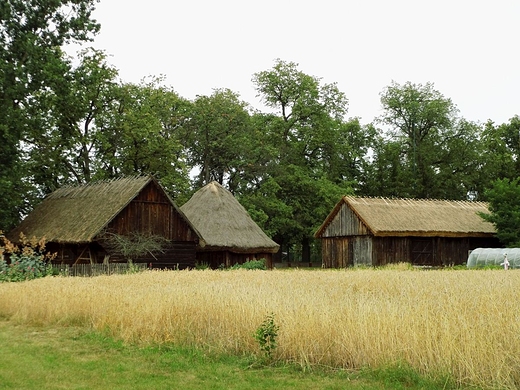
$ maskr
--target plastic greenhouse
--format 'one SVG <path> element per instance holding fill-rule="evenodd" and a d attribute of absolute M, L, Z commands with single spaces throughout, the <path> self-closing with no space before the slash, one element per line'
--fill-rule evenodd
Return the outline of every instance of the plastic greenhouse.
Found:
<path fill-rule="evenodd" d="M 504 255 L 506 255 L 509 263 L 509 268 L 520 268 L 520 248 L 476 248 L 468 255 L 467 268 L 483 267 L 493 265 L 501 266 L 504 261 Z"/>

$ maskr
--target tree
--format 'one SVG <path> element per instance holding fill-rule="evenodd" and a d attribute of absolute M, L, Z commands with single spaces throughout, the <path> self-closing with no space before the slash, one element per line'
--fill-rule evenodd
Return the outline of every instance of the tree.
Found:
<path fill-rule="evenodd" d="M 323 134 L 331 128 L 334 121 L 343 121 L 348 109 L 348 100 L 343 92 L 339 91 L 336 84 L 322 84 L 319 78 L 307 75 L 297 69 L 298 64 L 277 59 L 272 70 L 256 73 L 253 77 L 253 81 L 259 94 L 266 105 L 278 111 L 277 115 L 273 117 L 269 130 L 272 142 L 281 147 L 280 155 L 285 161 L 299 164 L 315 162 L 324 141 L 329 139 Z"/>
<path fill-rule="evenodd" d="M 480 180 L 483 188 L 489 187 L 493 181 L 499 178 L 507 178 L 511 180 L 520 176 L 520 117 L 515 116 L 508 121 L 510 122 L 499 125 L 495 125 L 492 121 L 488 121 L 485 125 L 482 135 L 482 143 L 484 151 L 480 157 L 481 165 L 481 175 Z"/>
<path fill-rule="evenodd" d="M 502 243 L 508 247 L 516 247 L 520 246 L 520 178 L 516 178 L 512 180 L 505 178 L 496 180 L 493 184 L 491 188 L 486 191 L 486 197 L 489 202 L 489 214 L 480 214 L 485 220 L 494 224 L 497 231 L 497 237 Z"/>
<path fill-rule="evenodd" d="M 257 169 L 259 176 L 255 181 L 256 185 L 243 192 L 241 199 L 251 210 L 264 210 L 268 218 L 264 218 L 269 225 L 267 229 L 274 233 L 275 239 L 283 244 L 296 244 L 301 246 L 303 261 L 309 261 L 309 248 L 311 236 L 340 196 L 350 191 L 350 181 L 354 178 L 347 178 L 338 174 L 343 169 L 342 157 L 348 156 L 348 163 L 355 162 L 358 158 L 348 146 L 349 136 L 356 139 L 359 128 L 354 122 L 346 124 L 345 120 L 348 104 L 348 100 L 335 84 L 323 84 L 319 78 L 308 75 L 300 71 L 295 63 L 276 60 L 274 67 L 270 70 L 257 73 L 253 76 L 253 81 L 259 94 L 266 105 L 276 112 L 256 117 L 256 124 L 262 124 L 265 135 L 263 141 L 268 147 L 262 147 L 269 154 L 269 160 L 263 170 Z"/>
<path fill-rule="evenodd" d="M 476 125 L 457 117 L 458 110 L 451 100 L 445 97 L 430 83 L 424 85 L 407 82 L 403 86 L 394 82 L 381 93 L 381 101 L 384 112 L 377 122 L 384 126 L 376 153 L 375 160 L 379 167 L 391 165 L 394 176 L 386 178 L 399 181 L 385 184 L 390 188 L 394 195 L 421 198 L 464 198 L 474 185 L 477 169 L 476 163 L 480 128 Z M 389 148 L 380 143 L 385 139 L 392 140 Z M 385 156 L 391 158 L 385 162 Z M 401 164 L 397 168 L 394 164 Z"/>
<path fill-rule="evenodd" d="M 386 139 L 382 134 L 377 134 L 373 140 L 371 151 L 372 151 L 371 161 L 364 174 L 364 178 L 361 184 L 359 192 L 362 196 L 377 197 L 413 197 L 413 193 L 409 192 L 413 185 L 410 180 L 410 176 L 406 166 L 406 161 L 401 142 L 396 140 Z"/>
<path fill-rule="evenodd" d="M 164 85 L 162 77 L 151 77 L 138 84 L 127 83 L 117 86 L 115 100 L 106 110 L 98 122 L 101 131 L 97 136 L 96 157 L 98 168 L 97 178 L 106 175 L 111 178 L 123 175 L 154 174 L 168 192 L 175 197 L 188 192 L 189 188 L 187 157 L 183 142 L 186 132 L 185 127 L 189 119 L 191 103 L 180 96 L 170 87 Z"/>
<path fill-rule="evenodd" d="M 54 86 L 54 82 L 63 76 L 64 69 L 60 47 L 67 43 L 87 41 L 99 30 L 99 26 L 91 17 L 96 0 L 7 0 L 0 3 L 0 113 L 0 198 L 0 227 L 7 230 L 16 223 L 23 208 L 23 199 L 20 195 L 26 186 L 22 178 L 23 174 L 20 158 L 20 143 L 26 130 L 31 124 L 26 114 L 29 102 L 38 93 Z"/>
<path fill-rule="evenodd" d="M 28 161 L 29 175 L 33 177 L 35 184 L 41 187 L 44 194 L 66 183 L 77 183 L 82 184 L 90 182 L 97 173 L 96 159 L 99 147 L 99 137 L 105 130 L 102 118 L 106 116 L 115 101 L 118 71 L 107 62 L 107 56 L 104 52 L 92 49 L 85 49 L 78 54 L 79 64 L 74 67 L 70 58 L 65 58 L 64 62 L 69 68 L 53 89 L 46 90 L 33 97 L 31 107 L 27 109 L 34 121 L 38 120 L 40 124 L 35 130 L 28 132 L 24 139 L 28 146 Z"/>
<path fill-rule="evenodd" d="M 221 185 L 226 179 L 232 193 L 245 164 L 249 158 L 248 154 L 252 151 L 253 133 L 248 104 L 239 99 L 239 95 L 228 89 L 217 89 L 209 96 L 199 96 L 194 100 L 189 120 L 186 127 L 188 131 L 187 146 L 189 157 L 189 162 L 193 167 L 197 167 L 199 171 L 195 178 L 195 187 L 200 187 L 215 179 Z"/>

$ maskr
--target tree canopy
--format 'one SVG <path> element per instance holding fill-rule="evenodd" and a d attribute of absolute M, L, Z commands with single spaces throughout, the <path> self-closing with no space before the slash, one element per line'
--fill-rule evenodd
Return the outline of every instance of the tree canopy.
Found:
<path fill-rule="evenodd" d="M 520 247 L 520 177 L 512 180 L 505 178 L 494 181 L 491 187 L 485 192 L 489 202 L 489 207 L 490 213 L 480 215 L 486 220 L 494 224 L 497 231 L 497 238 L 507 247 Z"/>
<path fill-rule="evenodd" d="M 0 227 L 7 228 L 12 227 L 27 208 L 26 200 L 22 194 L 31 192 L 26 182 L 25 171 L 21 159 L 21 144 L 28 130 L 35 131 L 40 123 L 33 117 L 31 107 L 34 102 L 44 106 L 42 93 L 57 88 L 65 76 L 68 67 L 64 62 L 61 48 L 65 43 L 89 41 L 99 30 L 100 26 L 91 17 L 96 0 L 5 0 L 0 5 L 0 113 L 0 177 Z"/>

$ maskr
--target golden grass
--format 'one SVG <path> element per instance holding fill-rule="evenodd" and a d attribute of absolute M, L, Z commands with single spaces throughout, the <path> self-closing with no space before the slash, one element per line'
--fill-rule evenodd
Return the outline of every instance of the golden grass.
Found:
<path fill-rule="evenodd" d="M 128 341 L 137 342 L 196 344 L 217 351 L 248 354 L 260 352 L 252 335 L 268 314 L 273 313 L 280 328 L 275 358 L 296 362 L 306 366 L 317 364 L 343 368 L 376 367 L 395 363 L 406 362 L 424 374 L 432 376 L 450 374 L 461 384 L 511 389 L 520 387 L 520 303 L 517 298 L 520 287 L 520 271 L 424 271 L 402 270 L 310 271 L 306 270 L 280 271 L 205 271 L 146 272 L 141 274 L 82 278 L 47 278 L 21 283 L 0 283 L 0 315 L 23 322 L 35 324 L 70 323 L 87 325 Z"/>

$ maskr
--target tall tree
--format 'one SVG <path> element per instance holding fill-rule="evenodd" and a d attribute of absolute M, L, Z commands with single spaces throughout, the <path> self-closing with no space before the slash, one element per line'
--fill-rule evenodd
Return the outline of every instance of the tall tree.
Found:
<path fill-rule="evenodd" d="M 383 113 L 377 122 L 383 126 L 382 136 L 393 143 L 391 147 L 380 147 L 375 151 L 385 153 L 392 161 L 383 162 L 384 155 L 375 155 L 379 165 L 398 164 L 402 167 L 393 167 L 394 176 L 386 178 L 400 181 L 400 183 L 387 183 L 393 191 L 398 190 L 399 194 L 394 195 L 422 198 L 465 198 L 477 171 L 474 164 L 476 156 L 472 151 L 477 151 L 477 142 L 480 130 L 478 126 L 457 117 L 458 110 L 449 98 L 444 97 L 430 82 L 424 85 L 407 82 L 403 86 L 394 82 L 381 93 Z"/>
<path fill-rule="evenodd" d="M 189 170 L 186 151 L 183 144 L 186 131 L 185 127 L 189 120 L 191 105 L 189 101 L 179 96 L 171 87 L 165 86 L 162 77 L 150 77 L 138 84 L 126 83 L 118 85 L 114 101 L 98 121 L 100 131 L 96 138 L 97 177 L 116 177 L 121 175 L 154 174 L 170 194 L 175 197 L 189 192 Z"/>
<path fill-rule="evenodd" d="M 518 247 L 520 244 L 520 179 L 516 178 L 512 180 L 505 178 L 494 181 L 491 187 L 486 192 L 486 197 L 489 202 L 489 209 L 490 213 L 480 215 L 486 220 L 494 224 L 497 231 L 497 237 L 502 243 L 508 247 Z"/>
<path fill-rule="evenodd" d="M 187 146 L 190 164 L 198 170 L 195 179 L 196 188 L 215 180 L 221 184 L 227 179 L 230 190 L 235 191 L 237 181 L 252 149 L 253 133 L 248 104 L 240 100 L 239 95 L 228 89 L 217 89 L 209 96 L 199 96 L 194 100 L 189 121 L 186 127 L 188 131 Z"/>
<path fill-rule="evenodd" d="M 331 178 L 331 169 L 340 172 L 340 150 L 337 145 L 343 145 L 342 152 L 347 155 L 349 150 L 345 145 L 350 135 L 358 131 L 358 126 L 344 124 L 348 106 L 348 100 L 335 84 L 324 84 L 319 78 L 302 73 L 295 63 L 277 60 L 271 70 L 256 73 L 252 78 L 260 97 L 275 113 L 262 115 L 266 143 L 270 146 L 270 161 L 262 172 L 263 177 L 256 181 L 257 185 L 249 194 L 243 196 L 243 201 L 255 210 L 263 209 L 271 223 L 270 229 L 276 231 L 275 238 L 283 244 L 296 244 L 302 247 L 303 261 L 308 261 L 310 242 L 314 229 L 318 227 L 340 195 L 350 191 L 349 181 L 342 178 Z"/>
<path fill-rule="evenodd" d="M 107 62 L 107 57 L 104 52 L 92 49 L 85 49 L 78 54 L 79 64 L 73 67 L 71 59 L 65 58 L 64 62 L 69 68 L 62 78 L 56 82 L 55 88 L 46 90 L 33 97 L 31 107 L 27 109 L 33 120 L 39 120 L 41 124 L 34 130 L 28 132 L 24 139 L 28 146 L 28 172 L 38 186 L 42 187 L 43 192 L 51 191 L 65 183 L 89 183 L 96 173 L 96 156 L 100 133 L 104 131 L 102 118 L 107 114 L 116 97 L 118 71 Z"/>
<path fill-rule="evenodd" d="M 97 0 L 5 0 L 0 3 L 0 178 L 0 228 L 8 229 L 16 223 L 23 208 L 23 198 L 19 196 L 24 184 L 22 179 L 23 171 L 20 165 L 20 142 L 28 126 L 26 111 L 30 99 L 47 88 L 52 88 L 54 81 L 61 78 L 65 69 L 62 62 L 61 46 L 72 41 L 88 41 L 99 29 L 99 25 L 90 17 Z"/>
<path fill-rule="evenodd" d="M 512 180 L 520 176 L 520 117 L 515 116 L 506 123 L 499 125 L 495 125 L 492 121 L 488 121 L 485 125 L 483 132 L 481 141 L 485 152 L 480 156 L 481 166 L 482 164 L 480 181 L 484 188 L 490 187 L 493 180 L 507 178 Z"/>

